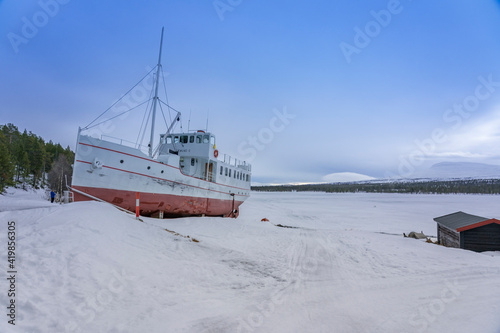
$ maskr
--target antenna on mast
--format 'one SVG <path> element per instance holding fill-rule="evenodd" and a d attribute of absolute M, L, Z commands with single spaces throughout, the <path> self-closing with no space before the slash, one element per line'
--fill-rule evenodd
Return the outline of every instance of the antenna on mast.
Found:
<path fill-rule="evenodd" d="M 189 134 L 190 125 L 191 113 L 191 109 L 190 112 L 188 122 L 188 131 L 187 131 Z"/>
<path fill-rule="evenodd" d="M 148 152 L 150 157 L 153 157 L 153 149 L 154 131 L 156 112 L 156 110 L 158 102 L 158 96 L 159 78 L 161 67 L 161 63 L 162 45 L 163 41 L 164 27 L 162 27 L 160 46 L 158 61 L 156 74 L 155 91 L 152 113 L 151 134 L 150 139 L 149 148 Z"/>
<path fill-rule="evenodd" d="M 207 115 L 206 126 L 206 130 L 204 131 L 208 132 L 208 128 L 209 118 L 209 111 L 207 111 Z"/>

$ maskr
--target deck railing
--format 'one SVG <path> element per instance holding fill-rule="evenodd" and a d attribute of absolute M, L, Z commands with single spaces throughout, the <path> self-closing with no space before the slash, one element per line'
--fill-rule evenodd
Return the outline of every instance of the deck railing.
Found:
<path fill-rule="evenodd" d="M 250 164 L 245 161 L 240 160 L 232 157 L 230 155 L 224 154 L 222 161 L 225 163 L 226 163 L 237 168 L 248 171 L 251 171 L 251 164 Z"/>
<path fill-rule="evenodd" d="M 118 143 L 121 145 L 124 145 L 132 148 L 139 149 L 143 152 L 146 153 L 148 152 L 148 147 L 146 146 L 140 145 L 134 142 L 119 138 L 107 135 L 101 135 L 101 140 L 104 140 L 105 137 L 107 142 L 108 141 Z"/>

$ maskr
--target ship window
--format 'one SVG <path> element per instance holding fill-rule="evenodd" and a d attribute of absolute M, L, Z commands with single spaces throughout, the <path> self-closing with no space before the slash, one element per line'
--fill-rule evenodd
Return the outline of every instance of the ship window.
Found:
<path fill-rule="evenodd" d="M 229 169 L 229 177 L 231 177 L 231 169 Z"/>
<path fill-rule="evenodd" d="M 249 180 L 249 175 L 247 173 L 246 178 L 247 183 Z"/>
<path fill-rule="evenodd" d="M 234 178 L 237 178 L 237 173 L 238 172 L 234 171 Z"/>
<path fill-rule="evenodd" d="M 228 169 L 229 168 L 225 167 L 225 176 L 228 176 Z"/>
<path fill-rule="evenodd" d="M 204 144 L 209 143 L 209 135 L 204 135 L 203 138 L 203 142 Z"/>
<path fill-rule="evenodd" d="M 194 143 L 194 136 L 190 136 L 189 139 L 189 143 Z"/>
<path fill-rule="evenodd" d="M 173 142 L 175 143 L 179 143 L 179 136 L 174 136 L 174 138 Z"/>
<path fill-rule="evenodd" d="M 172 142 L 172 137 L 171 136 L 167 136 L 166 141 L 167 144 L 171 144 Z"/>
<path fill-rule="evenodd" d="M 194 166 L 195 164 L 195 159 L 193 158 L 191 158 L 191 166 Z"/>
<path fill-rule="evenodd" d="M 221 165 L 220 170 L 220 175 L 223 175 L 223 168 Z"/>
<path fill-rule="evenodd" d="M 215 145 L 215 137 L 214 136 L 210 136 L 210 142 L 212 146 Z"/>
<path fill-rule="evenodd" d="M 188 136 L 181 136 L 180 139 L 181 143 L 188 143 Z"/>
<path fill-rule="evenodd" d="M 201 135 L 197 135 L 196 138 L 196 143 L 202 143 L 202 136 Z"/>

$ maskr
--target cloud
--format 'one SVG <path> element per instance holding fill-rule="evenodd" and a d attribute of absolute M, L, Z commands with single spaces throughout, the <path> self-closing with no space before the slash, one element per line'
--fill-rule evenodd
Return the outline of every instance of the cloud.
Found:
<path fill-rule="evenodd" d="M 487 158 L 492 157 L 491 155 L 475 153 L 459 151 L 450 151 L 446 152 L 441 152 L 429 153 L 425 156 L 427 157 L 432 158 Z"/>
<path fill-rule="evenodd" d="M 361 181 L 372 180 L 376 178 L 374 178 L 366 175 L 350 172 L 341 172 L 339 173 L 333 173 L 326 175 L 322 178 L 323 181 L 328 182 L 348 182 Z"/>
<path fill-rule="evenodd" d="M 465 161 L 486 161 L 499 156 L 498 148 L 500 145 L 500 105 L 495 111 L 481 117 L 476 120 L 470 120 L 464 123 L 454 131 L 448 132 L 446 141 L 440 144 L 436 144 L 435 149 L 426 152 L 425 157 L 428 159 L 443 159 L 450 158 Z"/>

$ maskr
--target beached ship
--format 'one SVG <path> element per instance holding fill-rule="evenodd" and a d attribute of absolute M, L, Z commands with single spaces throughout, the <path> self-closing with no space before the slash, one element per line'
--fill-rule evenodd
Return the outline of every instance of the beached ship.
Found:
<path fill-rule="evenodd" d="M 95 200 L 102 200 L 131 211 L 135 212 L 138 197 L 140 214 L 147 216 L 213 216 L 238 217 L 239 207 L 250 195 L 251 165 L 226 155 L 219 154 L 216 144 L 216 138 L 212 133 L 200 130 L 192 132 L 173 132 L 174 124 L 180 121 L 181 115 L 179 111 L 165 133 L 160 134 L 159 143 L 155 149 L 153 143 L 154 139 L 155 117 L 157 105 L 161 102 L 158 97 L 158 88 L 161 65 L 161 55 L 162 43 L 160 43 L 160 53 L 157 67 L 152 108 L 150 141 L 146 152 L 137 146 L 130 146 L 123 140 L 116 142 L 86 134 L 87 128 L 79 129 L 75 154 L 71 189 L 74 201 Z"/>

